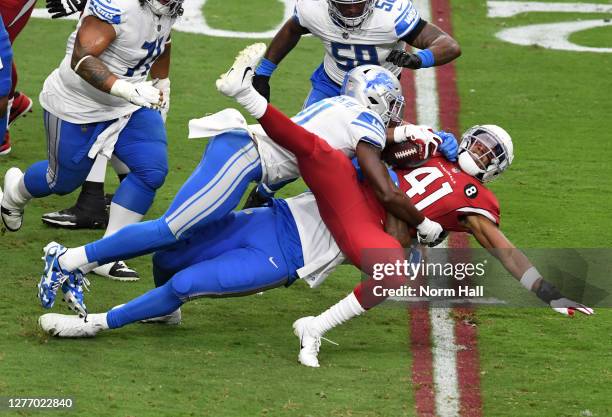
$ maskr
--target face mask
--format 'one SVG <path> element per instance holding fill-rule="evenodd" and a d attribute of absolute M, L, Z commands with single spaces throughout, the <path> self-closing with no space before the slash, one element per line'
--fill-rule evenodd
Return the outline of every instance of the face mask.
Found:
<path fill-rule="evenodd" d="M 458 163 L 461 169 L 467 174 L 475 177 L 480 174 L 484 173 L 484 170 L 481 169 L 473 159 L 468 151 L 464 151 L 459 154 L 458 159 Z"/>

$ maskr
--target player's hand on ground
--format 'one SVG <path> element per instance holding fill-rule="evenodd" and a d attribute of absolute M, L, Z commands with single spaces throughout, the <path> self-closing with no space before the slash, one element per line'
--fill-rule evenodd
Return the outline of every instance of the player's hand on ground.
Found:
<path fill-rule="evenodd" d="M 152 85 L 152 81 L 147 81 L 133 84 L 119 78 L 113 85 L 110 92 L 111 94 L 125 99 L 133 104 L 138 106 L 156 109 L 161 109 L 163 102 L 163 93 L 157 88 Z"/>
<path fill-rule="evenodd" d="M 448 161 L 454 162 L 457 160 L 459 145 L 458 147 L 458 142 L 453 134 L 449 132 L 439 131 L 434 133 L 442 139 L 442 144 L 438 145 L 438 149 L 444 156 Z"/>
<path fill-rule="evenodd" d="M 46 7 L 53 20 L 54 19 L 59 18 L 67 16 L 74 14 L 83 10 L 86 2 L 86 0 L 46 0 Z"/>
<path fill-rule="evenodd" d="M 397 66 L 412 69 L 416 69 L 420 68 L 422 64 L 422 60 L 419 56 L 415 54 L 411 54 L 404 51 L 398 50 L 394 50 L 387 56 L 386 61 L 392 63 Z"/>
<path fill-rule="evenodd" d="M 444 232 L 442 226 L 438 223 L 427 218 L 425 218 L 422 223 L 417 226 L 417 236 L 419 243 L 426 244 L 432 244 L 438 241 L 440 237 Z"/>
<path fill-rule="evenodd" d="M 265 75 L 255 74 L 252 80 L 252 84 L 255 90 L 266 99 L 266 101 L 270 102 L 270 84 L 269 86 L 270 77 Z"/>
<path fill-rule="evenodd" d="M 553 300 L 549 303 L 553 310 L 563 315 L 570 316 L 574 316 L 575 312 L 579 312 L 586 315 L 592 315 L 595 313 L 593 309 L 581 304 L 567 298 L 561 298 L 559 299 Z"/>

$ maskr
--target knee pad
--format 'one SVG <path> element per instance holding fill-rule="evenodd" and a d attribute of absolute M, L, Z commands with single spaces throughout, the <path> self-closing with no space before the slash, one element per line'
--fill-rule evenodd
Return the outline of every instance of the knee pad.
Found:
<path fill-rule="evenodd" d="M 132 175 L 136 175 L 144 185 L 154 191 L 160 188 L 164 183 L 166 177 L 168 173 L 168 169 L 166 165 L 166 167 L 155 168 L 144 170 L 141 172 L 132 172 Z"/>
<path fill-rule="evenodd" d="M 82 181 L 79 177 L 79 179 L 64 178 L 61 178 L 54 181 L 56 182 L 49 183 L 49 187 L 53 194 L 56 194 L 61 196 L 66 195 L 71 193 L 75 190 L 81 185 Z"/>
<path fill-rule="evenodd" d="M 193 286 L 193 277 L 190 273 L 180 272 L 174 276 L 170 281 L 173 293 L 181 300 L 186 300 L 190 298 L 190 294 Z"/>

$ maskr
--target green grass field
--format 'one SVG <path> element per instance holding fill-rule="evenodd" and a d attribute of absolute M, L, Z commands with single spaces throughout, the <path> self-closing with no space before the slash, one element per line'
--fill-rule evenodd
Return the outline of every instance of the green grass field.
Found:
<path fill-rule="evenodd" d="M 102 334 L 93 340 L 60 340 L 47 337 L 37 329 L 36 320 L 43 311 L 38 305 L 35 287 L 42 269 L 42 246 L 54 239 L 68 246 L 80 245 L 101 236 L 95 231 L 70 232 L 42 226 L 40 214 L 72 204 L 75 195 L 35 201 L 28 206 L 23 230 L 0 237 L 1 280 L 0 303 L 0 396 L 54 396 L 75 398 L 76 410 L 65 415 L 104 416 L 415 416 L 406 310 L 381 307 L 328 334 L 340 347 L 323 343 L 320 370 L 296 365 L 298 347 L 290 324 L 300 316 L 320 312 L 350 291 L 360 275 L 350 267 L 339 268 L 320 289 L 311 290 L 303 283 L 242 299 L 192 301 L 183 308 L 183 325 L 171 328 L 137 325 Z M 507 44 L 493 36 L 505 27 L 603 16 L 587 14 L 527 14 L 505 19 L 487 19 L 485 1 L 452 0 L 454 32 L 464 53 L 457 63 L 462 129 L 477 123 L 495 123 L 507 128 L 515 140 L 515 165 L 493 187 L 502 205 L 502 229 L 519 248 L 608 247 L 612 239 L 609 206 L 612 202 L 612 143 L 609 128 L 612 105 L 612 54 L 562 52 Z M 531 309 L 482 309 L 477 312 L 484 416 L 567 417 L 612 415 L 612 348 L 612 311 L 600 308 L 595 317 L 566 319 L 545 308 Z M 148 216 L 160 216 L 200 158 L 206 141 L 187 141 L 187 121 L 233 104 L 215 91 L 213 81 L 232 62 L 235 53 L 253 40 L 208 37 L 177 32 L 173 35 L 172 108 L 167 122 L 171 171 Z M 46 76 L 60 62 L 73 23 L 33 19 L 15 45 L 15 56 L 20 69 L 20 90 L 36 98 Z M 298 111 L 310 87 L 308 77 L 321 60 L 323 50 L 317 39 L 305 38 L 283 63 L 272 80 L 272 100 L 289 115 Z M 270 30 L 282 16 L 281 5 L 271 0 L 255 0 L 261 11 L 238 19 L 234 13 L 245 9 L 238 0 L 209 1 L 205 8 L 210 26 L 233 30 Z M 24 167 L 47 156 L 40 106 L 35 104 L 34 113 L 12 127 L 13 152 L 0 160 L 0 176 L 11 166 Z M 150 256 L 130 261 L 143 277 L 138 283 L 122 284 L 94 277 L 87 302 L 90 312 L 102 312 L 151 288 Z M 591 46 L 611 47 L 609 27 L 576 34 L 570 39 Z M 304 184 L 295 182 L 280 193 L 289 196 L 303 190 Z M 109 170 L 107 191 L 118 183 Z M 21 415 L 45 415 L 34 410 Z"/>

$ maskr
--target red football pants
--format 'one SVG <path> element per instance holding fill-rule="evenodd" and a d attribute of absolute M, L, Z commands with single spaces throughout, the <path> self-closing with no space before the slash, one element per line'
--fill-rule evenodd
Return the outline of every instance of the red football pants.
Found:
<path fill-rule="evenodd" d="M 2 0 L 0 3 L 0 13 L 6 29 L 9 35 L 10 40 L 12 44 L 29 20 L 36 2 L 35 1 L 19 0 Z M 13 97 L 17 82 L 18 77 L 15 63 L 15 59 L 13 59 L 12 76 L 12 88 L 9 97 Z"/>
<path fill-rule="evenodd" d="M 340 151 L 333 148 L 324 140 L 298 125 L 269 104 L 267 110 L 259 121 L 270 138 L 291 152 L 296 156 L 302 177 L 315 196 L 320 215 L 340 248 L 352 263 L 371 277 L 374 263 L 388 263 L 403 262 L 405 258 L 403 248 L 397 240 L 385 232 L 381 214 L 375 210 L 375 204 L 371 201 L 372 195 L 362 188 L 357 178 L 356 171 L 349 159 Z M 373 286 L 382 285 L 386 288 L 398 287 L 406 280 L 402 277 L 387 277 L 383 282 L 370 279 L 363 281 L 353 290 L 363 308 L 371 308 L 386 298 L 373 296 Z M 384 248 L 384 251 L 367 252 L 366 249 Z"/>

